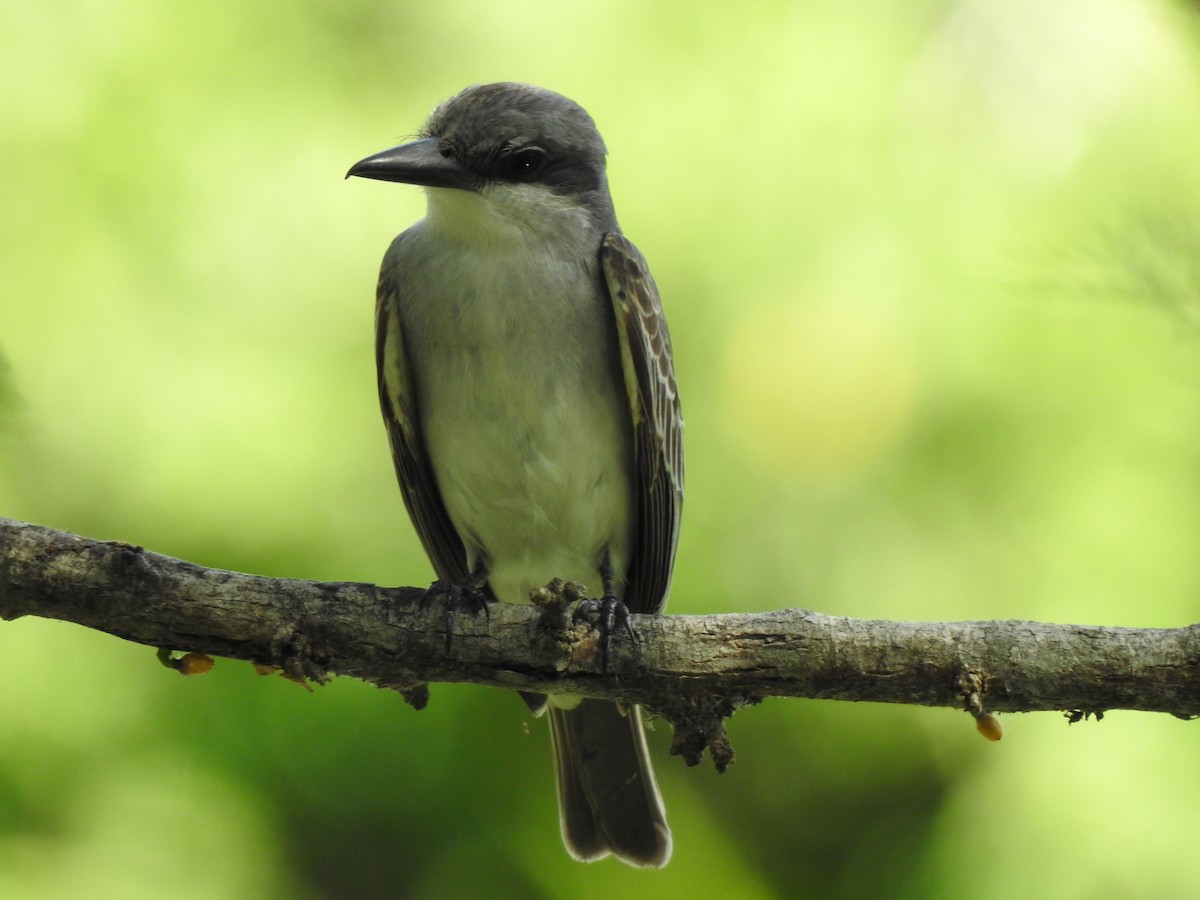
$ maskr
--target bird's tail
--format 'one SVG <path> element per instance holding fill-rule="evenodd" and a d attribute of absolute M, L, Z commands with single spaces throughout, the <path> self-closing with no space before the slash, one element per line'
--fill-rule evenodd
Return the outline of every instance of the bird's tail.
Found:
<path fill-rule="evenodd" d="M 613 702 L 585 699 L 577 706 L 566 710 L 550 705 L 550 721 L 556 764 L 557 787 L 563 838 L 568 851 L 579 860 L 590 861 L 612 854 L 628 864 L 641 867 L 662 867 L 671 855 L 672 839 L 648 754 L 638 707 L 634 706 L 625 713 Z"/>

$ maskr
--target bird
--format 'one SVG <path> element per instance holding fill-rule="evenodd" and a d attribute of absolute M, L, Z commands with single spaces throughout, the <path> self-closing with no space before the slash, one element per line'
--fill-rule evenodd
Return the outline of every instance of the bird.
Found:
<path fill-rule="evenodd" d="M 620 231 L 608 186 L 605 142 L 584 107 L 553 91 L 517 82 L 474 84 L 435 107 L 416 139 L 357 161 L 346 175 L 422 186 L 427 214 L 393 240 L 383 260 L 376 295 L 376 354 L 379 397 L 405 507 L 442 586 L 504 602 L 529 602 L 531 592 L 555 579 L 602 584 L 609 611 L 659 614 L 665 605 L 673 570 L 683 496 L 682 421 L 670 341 L 659 292 L 642 254 Z M 672 855 L 672 836 L 647 750 L 640 710 L 606 701 L 556 694 L 523 696 L 536 714 L 548 707 L 562 836 L 568 853 L 585 862 L 613 856 L 634 867 L 662 867 Z"/>

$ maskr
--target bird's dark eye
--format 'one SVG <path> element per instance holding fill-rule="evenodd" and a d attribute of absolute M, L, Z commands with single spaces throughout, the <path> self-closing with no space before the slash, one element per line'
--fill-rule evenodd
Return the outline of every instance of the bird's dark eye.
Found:
<path fill-rule="evenodd" d="M 546 152 L 536 147 L 527 147 L 511 153 L 504 162 L 510 176 L 514 179 L 520 181 L 527 181 L 532 179 L 544 168 L 547 158 Z"/>

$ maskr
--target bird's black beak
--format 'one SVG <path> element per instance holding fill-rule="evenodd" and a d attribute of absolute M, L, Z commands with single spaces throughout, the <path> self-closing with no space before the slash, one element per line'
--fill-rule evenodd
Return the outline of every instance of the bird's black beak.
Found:
<path fill-rule="evenodd" d="M 353 176 L 424 186 L 473 190 L 479 185 L 477 177 L 461 165 L 451 156 L 444 154 L 436 138 L 425 138 L 386 150 L 368 157 L 354 164 L 347 173 L 346 178 Z"/>

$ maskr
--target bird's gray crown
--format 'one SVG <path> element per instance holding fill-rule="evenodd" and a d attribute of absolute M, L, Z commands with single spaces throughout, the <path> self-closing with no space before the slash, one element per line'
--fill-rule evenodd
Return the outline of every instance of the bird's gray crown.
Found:
<path fill-rule="evenodd" d="M 561 194 L 581 194 L 596 191 L 607 193 L 605 175 L 605 145 L 590 115 L 580 105 L 557 93 L 527 84 L 505 82 L 471 86 L 439 105 L 433 112 L 422 130 L 423 136 L 437 139 L 443 156 L 451 157 L 485 181 L 540 183 Z"/>

